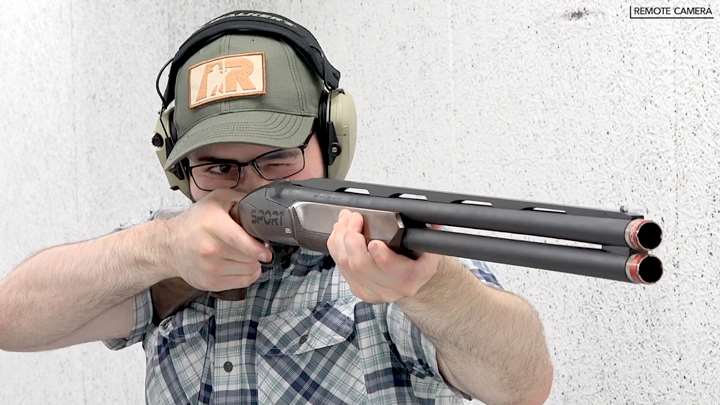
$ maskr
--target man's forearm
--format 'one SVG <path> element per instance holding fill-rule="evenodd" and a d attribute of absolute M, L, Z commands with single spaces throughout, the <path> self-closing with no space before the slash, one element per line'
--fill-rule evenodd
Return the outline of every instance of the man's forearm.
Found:
<path fill-rule="evenodd" d="M 45 345 L 58 340 L 78 329 L 99 315 L 166 277 L 165 271 L 159 262 L 160 255 L 158 251 L 166 237 L 163 221 L 154 221 L 96 239 L 78 243 L 58 246 L 45 250 L 26 260 L 0 282 L 0 348 L 19 350 Z"/>
<path fill-rule="evenodd" d="M 515 295 L 486 286 L 478 280 L 458 262 L 444 257 L 439 272 L 413 297 L 399 301 L 400 306 L 412 321 L 435 343 L 439 367 L 447 380 L 458 388 L 488 403 L 542 403 L 548 394 L 552 379 L 552 368 L 547 351 L 541 324 L 533 308 L 523 300 Z"/>

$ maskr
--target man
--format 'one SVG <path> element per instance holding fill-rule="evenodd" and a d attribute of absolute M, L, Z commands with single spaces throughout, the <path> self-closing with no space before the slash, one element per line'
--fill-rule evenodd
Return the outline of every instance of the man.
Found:
<path fill-rule="evenodd" d="M 281 249 L 272 250 L 246 233 L 228 214 L 233 203 L 256 188 L 278 179 L 307 179 L 328 176 L 327 140 L 317 134 L 322 81 L 287 42 L 256 33 L 219 35 L 195 51 L 177 72 L 175 107 L 171 130 L 177 137 L 164 169 L 179 167 L 194 206 L 174 215 L 161 212 L 151 221 L 89 241 L 52 247 L 29 258 L 0 282 L 0 349 L 37 352 L 101 339 L 114 350 L 142 341 L 147 356 L 146 399 L 151 404 L 202 403 L 452 403 L 471 396 L 492 404 L 541 403 L 548 397 L 553 371 L 537 314 L 523 299 L 501 290 L 484 264 L 424 253 L 415 260 L 395 253 L 382 242 L 364 240 L 362 215 L 343 210 L 327 243 L 330 256 L 304 249 L 288 253 Z M 190 291 L 210 291 L 167 300 Z"/>

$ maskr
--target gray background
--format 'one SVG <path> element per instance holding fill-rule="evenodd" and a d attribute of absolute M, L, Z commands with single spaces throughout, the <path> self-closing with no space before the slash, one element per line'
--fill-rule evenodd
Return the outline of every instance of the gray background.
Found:
<path fill-rule="evenodd" d="M 356 180 L 613 209 L 625 204 L 643 208 L 664 227 L 668 239 L 656 253 L 665 260 L 666 274 L 658 285 L 647 287 L 500 265 L 494 267 L 505 287 L 527 298 L 541 313 L 556 369 L 550 404 L 720 403 L 718 332 L 720 302 L 715 293 L 720 282 L 713 248 L 720 243 L 719 222 L 718 73 L 718 21 L 629 20 L 627 1 L 594 1 L 478 2 L 469 0 L 412 2 L 273 1 L 269 2 L 1 2 L 0 7 L 1 78 L 0 124 L 4 133 L 0 156 L 0 276 L 31 253 L 49 245 L 90 238 L 144 217 L 149 210 L 184 202 L 180 195 L 169 192 L 149 141 L 159 105 L 153 86 L 157 71 L 189 33 L 211 17 L 236 8 L 256 8 L 288 15 L 315 33 L 333 63 L 343 72 L 342 85 L 354 95 L 360 115 L 358 151 L 349 178 Z M 95 343 L 38 354 L 0 353 L 0 403 L 142 403 L 145 359 L 139 345 L 116 354 Z"/>

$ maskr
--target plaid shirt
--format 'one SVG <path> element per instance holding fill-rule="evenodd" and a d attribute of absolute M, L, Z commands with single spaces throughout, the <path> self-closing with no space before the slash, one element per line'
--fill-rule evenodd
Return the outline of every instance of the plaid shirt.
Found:
<path fill-rule="evenodd" d="M 335 404 L 462 403 L 467 396 L 448 385 L 439 372 L 434 345 L 395 304 L 367 304 L 352 295 L 349 286 L 326 255 L 301 248 L 293 254 L 289 263 L 263 266 L 262 276 L 247 290 L 243 301 L 228 301 L 204 295 L 177 313 L 164 319 L 156 326 L 152 323 L 153 309 L 150 292 L 146 290 L 134 297 L 135 323 L 129 337 L 104 342 L 110 349 L 117 350 L 141 341 L 146 354 L 146 402 L 150 404 L 277 404 L 322 403 Z M 499 287 L 496 279 L 484 263 L 462 259 L 471 272 L 486 284 Z"/>

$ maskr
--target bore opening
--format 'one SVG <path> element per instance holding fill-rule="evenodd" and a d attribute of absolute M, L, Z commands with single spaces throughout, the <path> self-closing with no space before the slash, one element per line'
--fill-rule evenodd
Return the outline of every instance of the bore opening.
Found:
<path fill-rule="evenodd" d="M 643 282 L 650 284 L 657 282 L 662 276 L 663 272 L 662 263 L 660 259 L 654 256 L 647 256 L 640 262 L 638 271 L 638 275 Z"/>
<path fill-rule="evenodd" d="M 662 231 L 659 225 L 654 222 L 649 221 L 640 225 L 638 232 L 638 241 L 641 246 L 646 250 L 650 250 L 654 249 L 659 246 L 662 240 Z"/>

